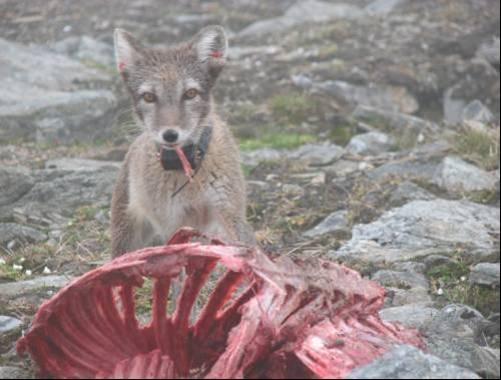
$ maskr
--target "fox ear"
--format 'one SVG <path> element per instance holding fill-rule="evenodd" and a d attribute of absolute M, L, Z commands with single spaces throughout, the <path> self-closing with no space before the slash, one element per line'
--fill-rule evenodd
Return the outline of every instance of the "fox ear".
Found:
<path fill-rule="evenodd" d="M 120 73 L 124 74 L 137 62 L 141 55 L 142 48 L 140 44 L 132 35 L 125 31 L 121 29 L 116 29 L 114 33 L 115 56 L 117 68 Z"/>
<path fill-rule="evenodd" d="M 201 30 L 193 39 L 192 45 L 196 52 L 198 58 L 201 63 L 206 64 L 209 70 L 212 74 L 217 76 L 226 63 L 228 44 L 226 34 L 223 27 L 219 26 L 208 26 Z"/>

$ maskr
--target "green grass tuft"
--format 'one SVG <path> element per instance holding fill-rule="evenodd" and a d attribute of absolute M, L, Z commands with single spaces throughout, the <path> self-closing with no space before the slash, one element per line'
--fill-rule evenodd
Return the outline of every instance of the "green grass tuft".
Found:
<path fill-rule="evenodd" d="M 240 148 L 244 151 L 250 151 L 264 148 L 283 149 L 293 149 L 308 143 L 316 142 L 316 137 L 308 134 L 276 132 L 272 132 L 264 135 L 260 138 L 243 139 L 240 143 Z"/>
<path fill-rule="evenodd" d="M 493 312 L 499 312 L 499 300 L 500 294 L 499 289 L 493 289 L 486 287 L 475 286 L 469 283 L 468 278 L 470 272 L 469 265 L 460 260 L 436 266 L 427 271 L 427 275 L 430 279 L 432 286 L 435 290 L 441 288 L 444 292 L 441 298 L 444 304 L 457 303 L 468 305 L 478 310 L 486 316 Z"/>
<path fill-rule="evenodd" d="M 298 125 L 307 120 L 311 116 L 316 114 L 317 109 L 316 104 L 311 97 L 307 96 L 307 95 L 295 93 L 296 94 L 277 95 L 270 99 L 270 109 L 275 119 L 280 122 L 294 125 Z"/>
<path fill-rule="evenodd" d="M 499 131 L 496 133 L 488 133 L 478 130 L 469 129 L 463 129 L 455 141 L 455 149 L 459 155 L 468 160 L 473 162 L 487 170 L 495 170 L 499 168 L 500 164 L 500 140 Z"/>

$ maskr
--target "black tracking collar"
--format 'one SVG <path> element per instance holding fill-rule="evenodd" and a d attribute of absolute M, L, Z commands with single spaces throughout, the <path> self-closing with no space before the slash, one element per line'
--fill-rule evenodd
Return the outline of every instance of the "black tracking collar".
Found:
<path fill-rule="evenodd" d="M 186 145 L 182 149 L 192 168 L 196 172 L 200 166 L 207 152 L 212 135 L 212 126 L 206 126 L 203 131 L 198 142 L 199 143 Z M 175 150 L 171 149 L 161 149 L 161 164 L 166 171 L 184 170 L 182 164 Z"/>
<path fill-rule="evenodd" d="M 197 144 L 190 144 L 182 148 L 184 153 L 190 164 L 194 172 L 191 178 L 190 178 L 172 194 L 172 199 L 183 190 L 197 173 L 208 150 L 212 135 L 212 126 L 205 127 Z M 184 170 L 183 169 L 182 163 L 174 149 L 162 149 L 160 153 L 161 164 L 166 171 Z"/>

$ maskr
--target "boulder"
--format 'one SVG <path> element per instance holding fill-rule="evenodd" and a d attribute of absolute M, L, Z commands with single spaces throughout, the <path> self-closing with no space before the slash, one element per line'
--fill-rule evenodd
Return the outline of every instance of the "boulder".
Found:
<path fill-rule="evenodd" d="M 495 122 L 495 117 L 491 111 L 479 100 L 475 100 L 470 103 L 463 109 L 462 114 L 462 121 L 466 123 L 471 121 L 478 122 L 484 124 L 489 124 Z"/>
<path fill-rule="evenodd" d="M 39 170 L 32 172 L 35 184 L 21 197 L 14 202 L 3 208 L 3 214 L 5 218 L 13 218 L 19 223 L 37 225 L 45 228 L 55 223 L 59 225 L 63 224 L 73 217 L 74 211 L 79 207 L 89 205 L 100 207 L 109 205 L 114 185 L 118 172 L 120 164 L 115 162 L 111 162 L 77 159 L 58 159 L 47 161 L 47 169 Z"/>
<path fill-rule="evenodd" d="M 387 16 L 400 6 L 404 5 L 408 0 L 374 0 L 369 4 L 365 7 L 365 11 L 372 16 Z"/>
<path fill-rule="evenodd" d="M 348 379 L 452 379 L 481 379 L 476 373 L 458 366 L 448 363 L 432 355 L 425 353 L 414 347 L 401 345 L 397 347 L 384 355 L 383 357 L 364 367 L 358 368 L 351 373 Z"/>
<path fill-rule="evenodd" d="M 498 181 L 496 176 L 462 160 L 461 158 L 454 156 L 449 156 L 444 159 L 437 169 L 433 177 L 432 182 L 438 186 L 451 193 L 463 192 L 486 191 L 495 191 Z"/>
<path fill-rule="evenodd" d="M 482 337 L 478 336 L 484 326 L 489 323 L 477 310 L 467 306 L 454 304 L 445 307 L 432 318 L 421 330 L 426 338 L 428 347 L 431 353 L 450 363 L 464 367 L 484 376 L 490 378 L 499 378 L 500 373 L 499 350 L 493 350 L 487 347 L 479 345 L 477 342 L 482 340 Z"/>
<path fill-rule="evenodd" d="M 4 84 L 0 90 L 0 142 L 9 142 L 17 140 L 35 141 L 49 143 L 63 143 L 92 141 L 110 135 L 112 122 L 117 106 L 117 98 L 108 88 L 113 77 L 107 72 L 88 67 L 83 64 L 64 55 L 58 54 L 40 46 L 26 46 L 0 39 L 0 49 L 2 53 L 0 60 L 0 74 L 4 79 Z"/>
<path fill-rule="evenodd" d="M 327 234 L 343 234 L 349 233 L 350 222 L 348 216 L 348 211 L 344 210 L 340 210 L 335 212 L 331 214 L 316 226 L 310 230 L 306 231 L 304 234 L 305 237 L 312 238 L 320 236 Z"/>
<path fill-rule="evenodd" d="M 479 263 L 472 268 L 469 279 L 470 283 L 477 285 L 490 286 L 500 287 L 500 263 Z"/>
<path fill-rule="evenodd" d="M 380 317 L 384 320 L 390 322 L 398 322 L 408 327 L 416 328 L 420 328 L 428 323 L 438 314 L 438 310 L 419 303 L 417 304 L 412 304 L 401 306 L 387 308 L 380 311 Z"/>
<path fill-rule="evenodd" d="M 39 230 L 26 226 L 21 225 L 14 223 L 0 223 L 0 247 L 6 247 L 13 241 L 24 244 L 31 243 L 38 243 L 47 240 L 47 235 Z"/>
<path fill-rule="evenodd" d="M 332 96 L 349 105 L 355 107 L 359 105 L 363 106 L 391 112 L 400 112 L 406 114 L 411 114 L 419 110 L 419 105 L 415 97 L 410 94 L 404 87 L 382 86 L 373 84 L 368 86 L 355 85 L 347 82 L 339 81 L 326 81 L 315 86 L 315 88 Z"/>
<path fill-rule="evenodd" d="M 365 156 L 376 156 L 387 152 L 393 149 L 395 145 L 394 141 L 389 135 L 379 132 L 370 132 L 363 134 L 354 136 L 350 141 L 346 149 L 348 153 Z"/>
<path fill-rule="evenodd" d="M 16 330 L 22 326 L 22 321 L 19 320 L 19 319 L 8 316 L 6 316 L 0 315 L 0 337 L 2 333 L 3 334 L 9 333 Z"/>
<path fill-rule="evenodd" d="M 307 23 L 314 23 L 323 22 L 336 19 L 355 19 L 360 17 L 365 14 L 359 7 L 349 4 L 334 4 L 322 1 L 312 0 L 298 1 L 288 9 L 283 16 L 265 20 L 257 21 L 243 29 L 238 35 L 241 37 L 256 36 L 274 33 L 282 32 L 299 25 Z"/>
<path fill-rule="evenodd" d="M 57 289 L 61 288 L 69 283 L 73 279 L 69 277 L 65 276 L 50 275 L 52 276 L 39 277 L 29 280 L 5 283 L 0 284 L 0 294 L 8 298 L 15 298 L 24 294 L 31 293 L 38 291 L 42 289 L 46 290 L 51 289 Z"/>
<path fill-rule="evenodd" d="M 331 143 L 326 142 L 322 144 L 307 144 L 287 154 L 287 158 L 290 160 L 298 160 L 303 161 L 312 166 L 325 166 L 330 164 L 342 157 L 345 152 L 343 148 Z"/>
<path fill-rule="evenodd" d="M 465 252 L 473 258 L 487 257 L 499 251 L 499 242 L 494 235 L 499 234 L 500 224 L 500 208 L 486 206 L 464 201 L 433 200 L 431 201 L 413 201 L 401 207 L 388 211 L 377 220 L 368 224 L 354 226 L 351 240 L 339 249 L 329 254 L 333 259 L 346 261 L 379 264 L 413 260 L 435 254 L 450 255 L 457 253 L 457 245 L 465 247 Z"/>

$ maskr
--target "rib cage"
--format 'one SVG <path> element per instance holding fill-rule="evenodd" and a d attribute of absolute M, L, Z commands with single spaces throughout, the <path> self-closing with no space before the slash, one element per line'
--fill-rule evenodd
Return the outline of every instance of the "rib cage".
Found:
<path fill-rule="evenodd" d="M 418 332 L 381 321 L 378 315 L 384 301 L 384 289 L 349 269 L 329 262 L 296 262 L 286 259 L 272 260 L 258 250 L 229 246 L 213 240 L 209 245 L 189 242 L 198 233 L 185 229 L 178 232 L 167 246 L 146 249 L 120 257 L 74 281 L 41 306 L 28 333 L 18 342 L 18 353 L 29 353 L 38 366 L 40 375 L 67 378 L 278 378 L 343 378 L 357 367 L 368 363 L 390 350 L 393 345 L 403 343 L 424 347 Z M 142 286 L 145 277 L 153 280 L 152 322 L 142 327 L 136 316 L 134 296 L 135 289 Z M 196 321 L 189 322 L 197 296 L 218 263 L 227 268 L 206 302 Z M 186 276 L 173 313 L 168 315 L 168 297 L 172 281 L 185 269 Z"/>

